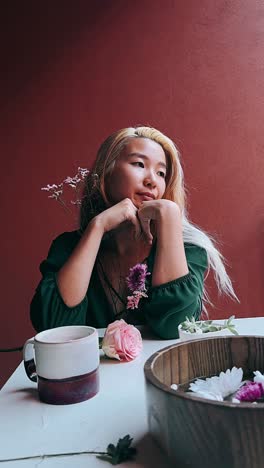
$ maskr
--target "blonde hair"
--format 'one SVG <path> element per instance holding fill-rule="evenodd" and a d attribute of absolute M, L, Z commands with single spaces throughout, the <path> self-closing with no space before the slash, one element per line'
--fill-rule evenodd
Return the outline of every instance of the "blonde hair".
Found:
<path fill-rule="evenodd" d="M 208 263 L 208 270 L 212 268 L 219 291 L 237 299 L 230 279 L 225 269 L 223 256 L 216 247 L 214 239 L 188 220 L 186 205 L 186 198 L 183 172 L 180 160 L 180 153 L 172 140 L 161 132 L 153 127 L 143 126 L 125 128 L 117 131 L 111 135 L 103 142 L 98 151 L 95 163 L 92 170 L 92 174 L 96 179 L 96 184 L 90 180 L 95 180 L 88 176 L 81 208 L 80 225 L 82 231 L 85 229 L 90 219 L 110 205 L 106 191 L 105 183 L 107 176 L 111 174 L 115 163 L 128 141 L 132 138 L 147 138 L 157 143 L 163 148 L 167 161 L 166 188 L 163 198 L 173 201 L 178 204 L 182 212 L 183 220 L 183 238 L 185 243 L 191 243 L 199 246 L 205 249 L 207 253 Z M 210 303 L 206 290 L 204 289 L 204 302 Z"/>

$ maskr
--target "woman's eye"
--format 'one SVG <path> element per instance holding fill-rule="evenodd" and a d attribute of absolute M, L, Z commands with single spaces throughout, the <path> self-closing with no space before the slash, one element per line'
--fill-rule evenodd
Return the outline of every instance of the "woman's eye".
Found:
<path fill-rule="evenodd" d="M 163 178 L 167 177 L 166 176 L 165 172 L 161 171 L 159 171 L 158 174 L 160 176 Z"/>
<path fill-rule="evenodd" d="M 135 162 L 133 162 L 132 165 L 144 168 L 144 166 L 143 162 L 139 161 Z"/>

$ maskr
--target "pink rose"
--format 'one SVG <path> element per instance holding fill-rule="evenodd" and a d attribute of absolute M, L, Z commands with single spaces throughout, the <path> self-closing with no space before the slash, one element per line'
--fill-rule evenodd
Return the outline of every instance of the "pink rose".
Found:
<path fill-rule="evenodd" d="M 141 335 L 138 329 L 132 325 L 127 324 L 122 318 L 121 320 L 117 320 L 109 325 L 106 330 L 103 340 L 102 345 L 102 349 L 107 356 L 111 358 L 117 359 L 121 361 L 130 361 L 134 359 L 138 356 L 142 349 L 142 340 Z"/>

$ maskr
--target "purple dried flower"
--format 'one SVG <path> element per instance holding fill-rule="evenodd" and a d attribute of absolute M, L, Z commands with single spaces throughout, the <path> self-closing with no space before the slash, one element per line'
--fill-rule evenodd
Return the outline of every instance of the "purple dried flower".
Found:
<path fill-rule="evenodd" d="M 262 384 L 258 382 L 250 382 L 241 387 L 240 389 L 236 394 L 236 398 L 241 401 L 245 401 L 252 402 L 260 398 L 264 395 L 264 390 Z"/>
<path fill-rule="evenodd" d="M 134 267 L 130 268 L 129 272 L 129 276 L 126 279 L 127 285 L 131 292 L 138 291 L 145 291 L 146 289 L 145 285 L 146 277 L 146 276 L 150 274 L 147 270 L 147 265 L 138 263 Z"/>

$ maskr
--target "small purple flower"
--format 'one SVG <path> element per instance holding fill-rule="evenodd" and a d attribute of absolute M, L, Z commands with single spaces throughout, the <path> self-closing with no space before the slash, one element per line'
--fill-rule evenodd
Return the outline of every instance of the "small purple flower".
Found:
<path fill-rule="evenodd" d="M 235 396 L 238 400 L 243 401 L 253 402 L 260 398 L 264 395 L 264 390 L 262 384 L 258 382 L 250 382 L 241 387 L 240 389 L 236 394 L 236 396 Z"/>
<path fill-rule="evenodd" d="M 147 265 L 138 263 L 134 267 L 130 268 L 128 277 L 126 279 L 127 285 L 131 292 L 138 291 L 145 291 L 146 289 L 145 285 L 146 277 L 150 274 L 147 270 Z"/>

